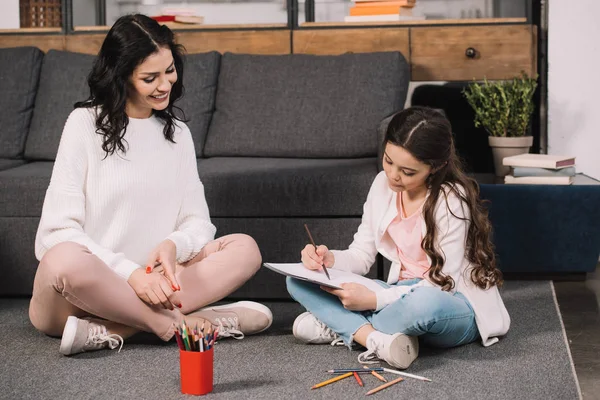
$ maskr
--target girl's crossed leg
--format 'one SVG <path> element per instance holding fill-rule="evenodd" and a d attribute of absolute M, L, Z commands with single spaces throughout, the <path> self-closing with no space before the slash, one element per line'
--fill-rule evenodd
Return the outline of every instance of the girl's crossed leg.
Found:
<path fill-rule="evenodd" d="M 359 361 L 366 362 L 373 358 L 379 358 L 398 368 L 407 368 L 418 355 L 418 337 L 423 344 L 435 347 L 452 347 L 472 342 L 479 337 L 473 310 L 462 294 L 445 292 L 437 288 L 425 287 L 414 288 L 395 302 L 376 312 L 367 311 L 359 312 L 345 309 L 337 297 L 322 290 L 316 285 L 291 278 L 287 278 L 288 290 L 292 297 L 306 308 L 308 312 L 299 316 L 294 324 L 294 333 L 296 337 L 308 343 L 323 343 L 340 340 L 349 346 L 355 341 L 367 348 L 367 351 L 359 356 Z M 398 283 L 398 285 L 411 285 L 419 281 L 412 280 Z M 378 281 L 383 287 L 390 288 L 386 283 Z"/>

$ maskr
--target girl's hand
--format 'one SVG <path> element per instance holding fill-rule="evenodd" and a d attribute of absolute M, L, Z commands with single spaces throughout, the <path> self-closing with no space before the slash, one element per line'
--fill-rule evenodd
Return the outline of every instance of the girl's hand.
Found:
<path fill-rule="evenodd" d="M 315 252 L 315 247 L 311 244 L 307 244 L 301 252 L 301 260 L 304 265 L 307 269 L 314 270 L 322 270 L 324 265 L 325 267 L 330 268 L 334 265 L 335 261 L 333 253 L 329 251 L 327 247 L 323 245 L 318 246 Z"/>
<path fill-rule="evenodd" d="M 162 305 L 166 309 L 174 310 L 174 306 L 181 308 L 181 302 L 175 299 L 174 293 L 168 280 L 165 276 L 157 272 L 149 273 L 149 274 L 140 268 L 134 271 L 129 277 L 128 282 L 142 301 L 152 306 Z"/>
<path fill-rule="evenodd" d="M 159 244 L 151 253 L 146 267 L 146 271 L 149 275 L 156 264 L 160 263 L 163 269 L 164 276 L 167 278 L 171 285 L 171 289 L 174 291 L 181 290 L 175 276 L 176 258 L 176 244 L 170 240 L 166 239 Z"/>
<path fill-rule="evenodd" d="M 344 289 L 334 289 L 322 286 L 321 289 L 338 297 L 345 308 L 354 311 L 364 311 L 368 310 L 371 311 L 377 309 L 377 300 L 375 292 L 372 291 L 363 285 L 356 283 L 345 283 L 340 285 Z"/>

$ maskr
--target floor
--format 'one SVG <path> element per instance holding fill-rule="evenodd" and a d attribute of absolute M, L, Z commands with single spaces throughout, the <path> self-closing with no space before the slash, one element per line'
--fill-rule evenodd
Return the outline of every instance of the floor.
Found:
<path fill-rule="evenodd" d="M 585 400 L 600 400 L 600 264 L 595 273 L 588 274 L 586 281 L 570 282 L 555 282 L 555 288 L 558 301 L 566 331 L 582 393 Z"/>

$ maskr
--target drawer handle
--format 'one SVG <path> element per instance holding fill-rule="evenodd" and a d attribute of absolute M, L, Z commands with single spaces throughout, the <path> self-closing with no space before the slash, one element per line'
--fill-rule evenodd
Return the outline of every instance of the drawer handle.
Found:
<path fill-rule="evenodd" d="M 471 47 L 470 47 L 466 49 L 465 53 L 466 57 L 473 59 L 476 58 L 477 54 L 477 50 L 475 48 Z"/>

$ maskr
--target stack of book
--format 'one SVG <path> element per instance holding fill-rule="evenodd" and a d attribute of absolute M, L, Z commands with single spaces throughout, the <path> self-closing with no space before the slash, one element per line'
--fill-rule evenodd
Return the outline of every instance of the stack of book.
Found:
<path fill-rule="evenodd" d="M 406 20 L 423 19 L 425 17 L 413 16 L 412 10 L 417 0 L 353 0 L 354 6 L 350 7 L 349 11 L 349 15 L 345 17 L 345 22 L 389 21 L 397 21 Z"/>
<path fill-rule="evenodd" d="M 526 184 L 569 185 L 573 183 L 573 178 L 576 174 L 575 163 L 575 157 L 569 156 L 534 154 L 522 154 L 517 156 L 505 157 L 503 160 L 503 165 L 511 167 L 511 174 L 505 176 L 505 184 Z"/>
<path fill-rule="evenodd" d="M 177 27 L 178 24 L 202 24 L 204 21 L 204 17 L 196 14 L 194 10 L 189 8 L 177 7 L 171 7 L 162 9 L 159 15 L 152 16 L 151 18 L 162 24 L 166 24 L 170 27 Z"/>

